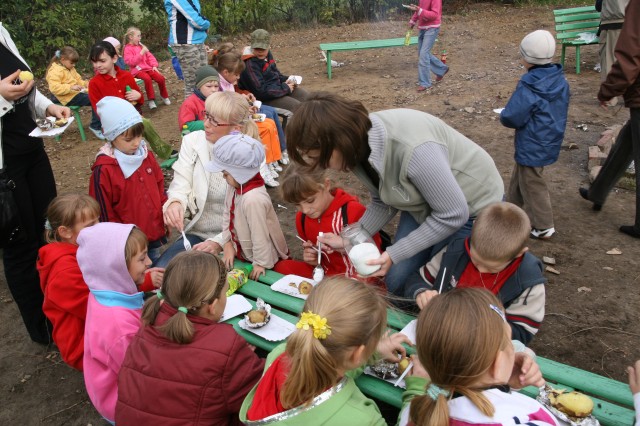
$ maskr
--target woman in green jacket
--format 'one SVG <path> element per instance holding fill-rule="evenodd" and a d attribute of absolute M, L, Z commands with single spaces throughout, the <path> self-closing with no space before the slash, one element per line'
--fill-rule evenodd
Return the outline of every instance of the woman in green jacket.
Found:
<path fill-rule="evenodd" d="M 305 303 L 297 328 L 285 344 L 276 347 L 268 357 L 263 376 L 246 398 L 240 411 L 240 420 L 247 425 L 266 425 L 278 423 L 284 425 L 381 425 L 386 424 L 374 402 L 363 395 L 354 382 L 355 377 L 362 373 L 363 366 L 376 350 L 381 356 L 390 361 L 398 361 L 397 353 L 405 354 L 401 342 L 410 343 L 407 337 L 399 333 L 383 337 L 386 327 L 386 304 L 376 289 L 358 281 L 342 277 L 335 277 L 324 280 L 316 286 Z"/>

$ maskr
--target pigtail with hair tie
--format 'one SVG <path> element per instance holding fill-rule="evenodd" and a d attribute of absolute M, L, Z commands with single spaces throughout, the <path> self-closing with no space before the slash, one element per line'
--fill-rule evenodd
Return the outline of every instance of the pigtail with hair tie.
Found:
<path fill-rule="evenodd" d="M 188 314 L 188 309 L 185 307 L 181 306 L 177 308 L 178 311 L 184 313 L 185 315 Z"/>
<path fill-rule="evenodd" d="M 55 55 L 56 58 L 59 59 L 61 58 L 61 52 L 60 50 L 56 50 Z"/>
<path fill-rule="evenodd" d="M 438 397 L 442 394 L 445 398 L 449 397 L 450 393 L 450 392 L 440 387 L 433 383 L 430 383 L 426 390 L 426 394 L 434 401 L 437 401 Z"/>
<path fill-rule="evenodd" d="M 50 222 L 48 218 L 45 221 L 44 226 L 45 230 L 49 231 L 53 231 L 53 229 Z"/>
<path fill-rule="evenodd" d="M 162 301 L 164 299 L 164 295 L 162 294 L 160 290 L 157 290 L 156 295 L 158 299 L 158 300 Z"/>

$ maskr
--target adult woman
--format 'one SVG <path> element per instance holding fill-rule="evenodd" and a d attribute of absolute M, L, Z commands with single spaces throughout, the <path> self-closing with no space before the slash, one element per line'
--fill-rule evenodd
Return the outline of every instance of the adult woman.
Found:
<path fill-rule="evenodd" d="M 49 203 L 57 194 L 52 169 L 45 151 L 42 139 L 27 136 L 36 126 L 34 116 L 55 116 L 59 118 L 71 116 L 69 108 L 55 105 L 35 88 L 33 80 L 16 84 L 20 71 L 30 69 L 19 53 L 7 30 L 0 23 L 0 74 L 4 78 L 0 79 L 0 167 L 9 179 L 13 180 L 16 188 L 13 193 L 22 223 L 23 235 L 20 241 L 9 242 L 3 249 L 4 270 L 8 286 L 19 309 L 26 327 L 32 340 L 39 343 L 47 344 L 51 341 L 50 334 L 50 326 L 42 310 L 43 297 L 36 268 L 36 260 L 39 247 L 43 244 L 44 224 L 45 211 Z"/>
<path fill-rule="evenodd" d="M 204 131 L 191 132 L 183 138 L 179 156 L 174 166 L 174 178 L 168 189 L 168 199 L 163 208 L 165 224 L 185 233 L 194 250 L 216 253 L 221 253 L 224 241 L 221 234 L 224 202 L 227 185 L 221 173 L 210 173 L 205 170 L 206 164 L 211 161 L 212 145 L 220 138 L 234 131 L 252 134 L 257 134 L 256 124 L 250 119 L 249 105 L 244 96 L 233 92 L 216 92 L 207 97 L 205 105 Z M 154 266 L 164 267 L 176 254 L 184 249 L 183 239 L 179 238 L 158 260 Z M 184 222 L 186 212 L 190 213 L 191 219 L 185 227 Z"/>
<path fill-rule="evenodd" d="M 469 234 L 472 219 L 485 205 L 502 200 L 504 190 L 503 183 L 492 159 L 482 148 L 437 118 L 423 112 L 406 109 L 387 110 L 369 114 L 362 103 L 330 94 L 316 94 L 301 104 L 287 127 L 287 145 L 290 156 L 294 161 L 337 170 L 352 171 L 371 193 L 372 201 L 359 223 L 370 233 L 375 234 L 401 210 L 401 215 L 394 242 L 379 258 L 368 263 L 381 265 L 381 269 L 372 276 L 384 276 L 389 291 L 397 295 L 403 295 L 403 286 L 407 276 L 423 265 L 452 238 Z M 335 248 L 341 248 L 342 240 L 333 234 L 322 238 L 323 243 Z"/>

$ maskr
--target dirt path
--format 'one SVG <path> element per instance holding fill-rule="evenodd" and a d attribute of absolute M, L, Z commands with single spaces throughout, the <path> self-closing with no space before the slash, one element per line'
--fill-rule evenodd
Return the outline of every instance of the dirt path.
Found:
<path fill-rule="evenodd" d="M 617 379 L 626 381 L 624 368 L 640 356 L 640 335 L 637 331 L 640 277 L 640 244 L 618 232 L 617 226 L 633 222 L 634 196 L 623 189 L 612 193 L 603 211 L 596 214 L 578 195 L 577 188 L 587 182 L 587 147 L 594 144 L 607 126 L 624 123 L 628 118 L 628 110 L 606 112 L 598 109 L 596 97 L 600 75 L 592 70 L 597 60 L 598 46 L 583 47 L 583 73 L 575 75 L 573 51 L 567 55 L 567 75 L 572 93 L 565 143 L 576 143 L 579 149 L 562 151 L 559 161 L 545 171 L 551 191 L 558 234 L 549 242 L 531 241 L 530 248 L 535 255 L 555 257 L 560 275 L 548 274 L 546 319 L 532 346 L 539 355 Z M 304 87 L 310 90 L 325 90 L 363 101 L 370 110 L 403 107 L 419 109 L 438 116 L 486 149 L 493 156 L 506 184 L 513 164 L 512 131 L 501 126 L 493 109 L 504 106 L 523 71 L 519 64 L 518 43 L 525 34 L 538 28 L 553 29 L 552 8 L 540 7 L 517 8 L 480 3 L 464 14 L 443 17 L 443 30 L 435 49 L 446 49 L 451 70 L 443 82 L 428 95 L 415 93 L 417 57 L 416 47 L 354 51 L 335 54 L 332 58 L 346 65 L 334 70 L 333 80 L 327 80 L 318 47 L 318 43 L 365 39 L 400 37 L 404 35 L 405 21 L 308 29 L 273 35 L 273 50 L 282 71 L 304 76 Z M 30 342 L 0 273 L 0 389 L 3 407 L 0 413 L 0 423 L 103 424 L 88 401 L 81 375 L 62 363 L 57 353 Z M 86 191 L 91 164 L 99 145 L 94 138 L 83 144 L 73 129 L 58 143 L 48 139 L 47 146 L 60 192 Z M 155 123 L 162 136 L 179 146 L 177 119 L 178 101 L 144 114 Z M 294 206 L 288 205 L 288 210 L 278 209 L 291 249 L 298 250 L 293 224 Z M 169 78 L 171 99 L 182 98 L 182 85 L 176 81 L 167 62 L 161 68 Z M 353 176 L 341 175 L 338 184 L 367 197 Z M 605 253 L 616 246 L 623 255 L 611 256 Z M 275 205 L 278 201 L 277 192 L 271 189 Z M 235 43 L 242 45 L 249 40 L 245 38 Z"/>

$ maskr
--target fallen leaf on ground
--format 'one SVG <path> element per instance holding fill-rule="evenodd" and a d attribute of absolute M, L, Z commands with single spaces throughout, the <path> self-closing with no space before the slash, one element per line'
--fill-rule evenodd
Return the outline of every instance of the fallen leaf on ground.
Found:
<path fill-rule="evenodd" d="M 545 256 L 544 255 L 542 259 L 545 264 L 551 265 L 555 265 L 556 263 L 556 262 L 555 258 Z"/>
<path fill-rule="evenodd" d="M 558 275 L 560 275 L 560 272 L 557 270 L 549 266 L 546 266 L 545 271 Z"/>
<path fill-rule="evenodd" d="M 617 248 L 614 248 L 606 252 L 607 255 L 621 255 L 622 253 L 622 251 L 621 250 Z"/>
<path fill-rule="evenodd" d="M 615 270 L 611 267 L 606 266 L 602 268 L 609 271 L 611 271 Z"/>
<path fill-rule="evenodd" d="M 591 292 L 591 288 L 587 287 L 586 287 L 582 286 L 584 287 L 579 287 L 577 290 L 579 293 L 586 292 L 586 293 Z"/>

